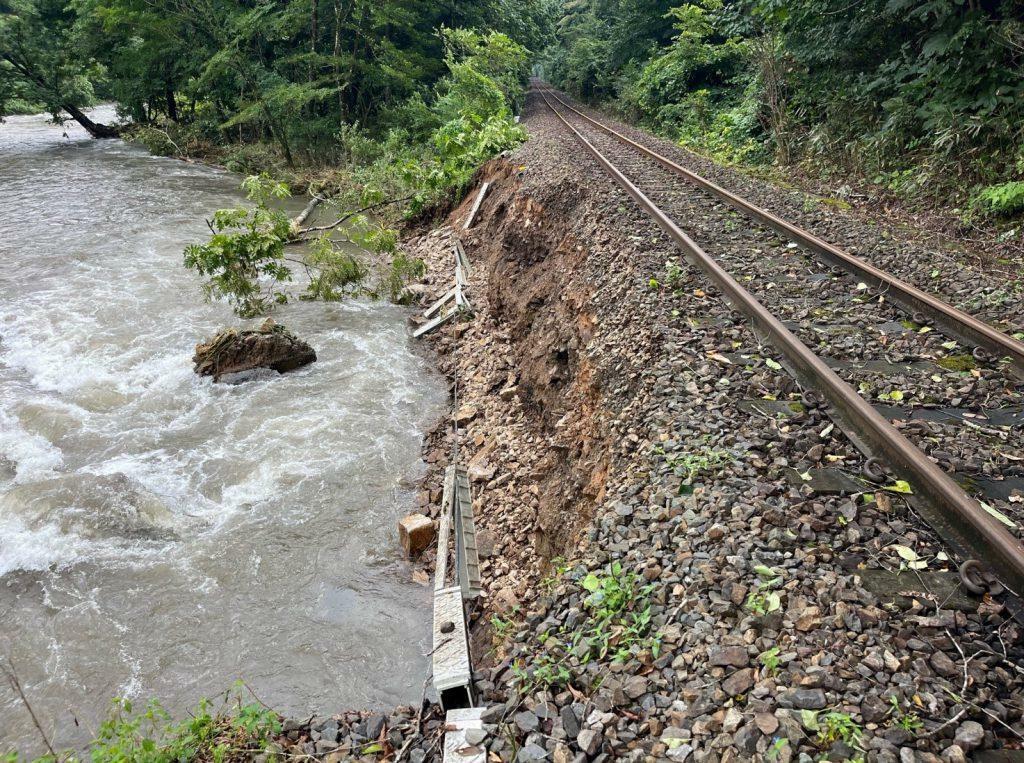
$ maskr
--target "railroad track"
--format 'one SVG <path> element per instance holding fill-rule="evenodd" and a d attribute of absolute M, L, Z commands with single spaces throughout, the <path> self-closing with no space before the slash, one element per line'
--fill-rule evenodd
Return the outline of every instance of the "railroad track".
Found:
<path fill-rule="evenodd" d="M 866 458 L 866 476 L 877 481 L 886 473 L 910 484 L 909 502 L 961 559 L 960 574 L 966 588 L 980 594 L 993 576 L 1009 591 L 1024 593 L 1024 545 L 992 511 L 987 509 L 938 464 L 954 439 L 988 459 L 1024 457 L 1024 411 L 1001 405 L 1011 425 L 986 428 L 952 416 L 953 430 L 940 436 L 924 427 L 914 443 L 889 420 L 914 417 L 903 411 L 880 412 L 850 384 L 875 365 L 885 371 L 890 350 L 915 351 L 922 343 L 942 354 L 943 336 L 971 346 L 970 362 L 984 364 L 989 377 L 1024 379 L 1024 344 L 980 320 L 756 206 L 570 105 L 555 90 L 534 82 L 544 102 L 580 144 L 677 245 L 689 263 L 704 273 L 753 327 L 759 339 L 772 345 L 781 355 L 786 371 L 803 386 L 803 403 L 826 411 Z M 980 399 L 971 398 L 972 389 L 950 400 L 943 376 L 930 372 L 935 366 L 922 362 L 899 366 L 913 377 L 913 399 L 928 400 L 928 410 L 954 410 L 965 403 L 1020 402 L 1014 382 L 1007 383 L 1005 401 L 989 383 Z M 911 314 L 913 322 L 878 335 L 867 330 L 869 326 L 893 325 L 892 304 Z M 713 258 L 693 238 L 728 243 Z M 1006 599 L 1018 619 L 1024 618 L 1024 608 L 1017 596 Z M 824 353 L 839 345 L 844 358 L 827 357 L 814 351 Z M 820 272 L 812 258 L 821 258 L 832 272 Z M 1013 508 L 994 500 L 995 505 L 1011 513 Z M 754 225 L 745 224 L 742 215 L 754 219 Z M 848 275 L 854 276 L 853 299 Z"/>

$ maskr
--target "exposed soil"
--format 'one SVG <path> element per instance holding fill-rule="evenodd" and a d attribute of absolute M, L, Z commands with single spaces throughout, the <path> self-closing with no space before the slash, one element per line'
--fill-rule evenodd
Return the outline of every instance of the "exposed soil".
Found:
<path fill-rule="evenodd" d="M 975 750 L 1018 746 L 1022 733 L 1021 628 L 1009 618 L 999 599 L 966 597 L 948 571 L 957 561 L 897 492 L 880 491 L 859 480 L 863 459 L 820 410 L 801 405 L 796 387 L 712 287 L 686 265 L 659 231 L 570 140 L 542 103 L 531 97 L 523 118 L 532 139 L 516 152 L 484 167 L 479 178 L 493 183 L 472 231 L 461 231 L 472 193 L 441 228 L 408 242 L 410 251 L 428 261 L 430 297 L 441 295 L 453 282 L 451 244 L 456 227 L 473 265 L 468 294 L 476 315 L 431 334 L 443 371 L 457 384 L 458 456 L 471 470 L 481 539 L 485 596 L 473 630 L 478 690 L 497 729 L 486 744 L 499 760 L 721 760 L 774 759 L 963 760 Z M 633 590 L 623 610 L 604 624 L 611 634 L 607 650 L 596 647 L 594 586 L 613 578 Z M 430 438 L 426 458 L 434 468 L 421 498 L 425 512 L 440 503 L 440 475 L 454 453 L 451 427 L 442 425 Z M 852 480 L 838 492 L 800 475 L 833 472 Z M 827 231 L 850 236 L 864 226 L 836 215 Z M 669 257 L 684 269 L 676 288 L 662 285 Z M 914 242 L 892 244 L 910 268 Z M 931 268 L 930 252 L 919 252 L 919 268 Z"/>

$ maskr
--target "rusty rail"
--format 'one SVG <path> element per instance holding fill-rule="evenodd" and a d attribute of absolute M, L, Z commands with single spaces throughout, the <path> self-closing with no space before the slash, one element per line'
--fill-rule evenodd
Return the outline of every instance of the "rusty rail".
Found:
<path fill-rule="evenodd" d="M 1024 379 L 1024 344 L 987 323 L 831 244 L 734 194 L 711 181 L 663 156 L 573 107 L 552 90 L 548 89 L 542 93 L 546 99 L 549 94 L 563 106 L 607 134 L 639 151 L 669 170 L 681 175 L 702 189 L 716 196 L 734 208 L 752 217 L 821 257 L 830 264 L 845 270 L 874 288 L 882 292 L 910 315 L 921 314 L 941 328 L 949 336 L 993 354 L 998 358 L 1010 358 L 1010 373 L 1018 379 Z"/>
<path fill-rule="evenodd" d="M 788 369 L 801 384 L 819 391 L 830 404 L 829 414 L 862 452 L 871 456 L 884 457 L 893 473 L 910 483 L 919 501 L 927 504 L 930 524 L 952 545 L 970 550 L 974 557 L 991 568 L 1008 589 L 1024 594 L 1024 545 L 973 499 L 954 481 L 882 416 L 819 357 L 805 345 L 682 230 L 552 105 L 542 89 L 539 93 L 547 105 L 595 159 L 681 249 L 689 262 L 703 271 L 725 295 L 735 308 L 748 317 L 761 337 L 782 353 Z"/>

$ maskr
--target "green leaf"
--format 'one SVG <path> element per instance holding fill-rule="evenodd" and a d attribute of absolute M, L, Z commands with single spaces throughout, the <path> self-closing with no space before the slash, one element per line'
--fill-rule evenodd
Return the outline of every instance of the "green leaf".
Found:
<path fill-rule="evenodd" d="M 985 502 L 980 500 L 978 502 L 984 510 L 1006 526 L 1014 529 L 1018 528 L 1017 524 L 1011 520 L 1006 516 Z"/>
<path fill-rule="evenodd" d="M 583 580 L 581 584 L 584 589 L 590 592 L 594 592 L 598 590 L 600 586 L 599 578 L 593 573 L 589 573 Z"/>
<path fill-rule="evenodd" d="M 913 490 L 909 482 L 902 480 L 898 480 L 894 483 L 883 488 L 890 492 L 905 494 L 913 494 Z"/>
<path fill-rule="evenodd" d="M 916 552 L 912 549 L 903 545 L 894 544 L 892 547 L 903 560 L 910 562 L 916 562 L 919 558 Z"/>
<path fill-rule="evenodd" d="M 803 709 L 805 710 L 801 710 L 801 723 L 807 730 L 814 731 L 819 731 L 818 715 L 818 711 Z"/>
<path fill-rule="evenodd" d="M 783 368 L 781 364 L 770 358 L 765 359 L 765 364 L 770 368 L 774 370 L 779 371 Z"/>

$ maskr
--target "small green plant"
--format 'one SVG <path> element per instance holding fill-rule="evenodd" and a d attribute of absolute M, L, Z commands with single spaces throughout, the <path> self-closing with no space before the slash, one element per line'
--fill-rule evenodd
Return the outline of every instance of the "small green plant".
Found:
<path fill-rule="evenodd" d="M 568 571 L 569 567 L 563 557 L 555 557 L 550 562 L 551 568 L 549 574 L 540 581 L 540 587 L 546 595 L 551 595 L 560 580 Z"/>
<path fill-rule="evenodd" d="M 544 651 L 537 655 L 533 662 L 529 666 L 519 660 L 510 667 L 514 678 L 522 694 L 530 694 L 540 688 L 547 689 L 568 684 L 571 678 L 571 674 L 566 663 L 565 653 L 554 653 L 550 651 Z M 548 648 L 561 650 L 565 646 L 555 639 Z"/>
<path fill-rule="evenodd" d="M 785 747 L 789 744 L 788 739 L 783 737 L 774 737 L 766 752 L 767 759 L 771 761 L 778 760 L 781 756 Z"/>
<path fill-rule="evenodd" d="M 506 640 L 516 625 L 511 619 L 504 619 L 495 614 L 490 617 L 490 623 L 492 627 L 495 638 L 500 641 Z"/>
<path fill-rule="evenodd" d="M 660 650 L 660 638 L 645 639 L 650 629 L 650 596 L 654 585 L 638 586 L 638 576 L 630 571 L 625 571 L 620 562 L 613 562 L 605 574 L 599 575 L 591 572 L 583 580 L 581 584 L 588 594 L 583 603 L 591 615 L 590 627 L 582 635 L 591 653 L 600 659 L 605 657 L 611 648 L 615 646 L 614 659 L 621 661 L 628 657 L 630 648 L 636 644 L 643 644 L 650 647 L 655 654 Z"/>
<path fill-rule="evenodd" d="M 858 751 L 862 751 L 862 740 L 863 730 L 853 719 L 849 714 L 840 712 L 829 712 L 818 720 L 818 730 L 817 741 L 821 747 L 828 747 L 838 741 L 843 742 Z"/>
<path fill-rule="evenodd" d="M 665 282 L 670 289 L 676 289 L 680 287 L 685 279 L 685 273 L 675 258 L 669 258 L 665 264 L 666 273 Z"/>
<path fill-rule="evenodd" d="M 779 659 L 780 647 L 773 647 L 759 654 L 758 660 L 765 669 L 768 676 L 773 676 L 777 673 L 780 663 Z"/>
<path fill-rule="evenodd" d="M 708 446 L 697 452 L 667 455 L 661 447 L 655 448 L 655 454 L 664 456 L 666 462 L 682 480 L 679 490 L 679 495 L 687 495 L 692 493 L 694 488 L 694 482 L 698 477 L 712 472 L 733 461 L 733 456 L 728 451 L 714 448 Z"/>
<path fill-rule="evenodd" d="M 749 593 L 744 606 L 749 611 L 758 616 L 763 617 L 781 608 L 781 598 L 779 593 L 774 589 L 782 583 L 782 577 L 773 569 L 763 565 L 756 565 L 753 570 L 758 574 L 759 580 L 757 588 Z"/>
<path fill-rule="evenodd" d="M 891 708 L 889 712 L 891 722 L 893 726 L 897 726 L 910 732 L 916 732 L 923 728 L 924 724 L 920 719 L 917 713 L 913 711 L 904 711 L 900 704 L 899 700 L 895 695 L 890 697 L 890 702 Z"/>

